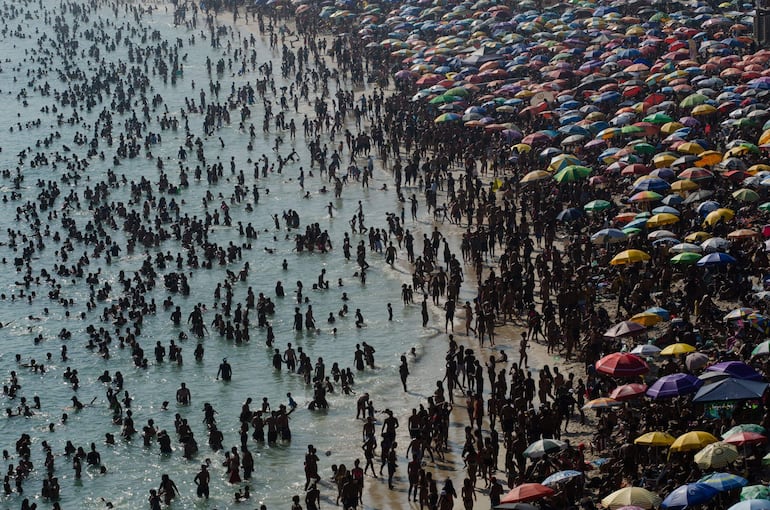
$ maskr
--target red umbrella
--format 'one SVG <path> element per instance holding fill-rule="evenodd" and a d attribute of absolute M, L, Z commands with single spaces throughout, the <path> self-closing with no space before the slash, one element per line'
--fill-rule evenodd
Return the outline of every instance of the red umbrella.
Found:
<path fill-rule="evenodd" d="M 556 493 L 550 488 L 538 483 L 525 483 L 516 487 L 500 500 L 501 503 L 511 503 L 531 501 L 539 499 L 543 497 L 550 496 Z"/>
<path fill-rule="evenodd" d="M 633 377 L 645 374 L 649 371 L 649 367 L 645 361 L 636 355 L 627 353 L 614 353 L 604 357 L 595 363 L 595 367 L 598 372 L 617 377 Z"/>
<path fill-rule="evenodd" d="M 630 383 L 632 384 L 627 384 L 616 387 L 610 394 L 610 398 L 621 401 L 630 399 L 645 394 L 647 390 L 647 385 L 638 383 Z"/>
<path fill-rule="evenodd" d="M 758 444 L 763 443 L 767 441 L 767 437 L 761 434 L 754 432 L 746 431 L 730 435 L 730 436 L 723 440 L 724 442 L 732 444 L 738 446 L 753 444 Z"/>

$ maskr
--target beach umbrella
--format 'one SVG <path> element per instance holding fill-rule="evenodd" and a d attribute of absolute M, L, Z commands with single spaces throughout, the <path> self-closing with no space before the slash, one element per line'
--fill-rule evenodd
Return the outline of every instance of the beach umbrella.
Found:
<path fill-rule="evenodd" d="M 667 213 L 659 213 L 661 214 L 656 214 L 647 220 L 647 226 L 653 228 L 669 225 L 679 222 L 679 217 L 673 214 Z"/>
<path fill-rule="evenodd" d="M 725 373 L 734 378 L 748 380 L 763 382 L 764 380 L 763 376 L 752 367 L 741 361 L 727 361 L 714 364 L 707 368 L 708 371 Z"/>
<path fill-rule="evenodd" d="M 756 311 L 755 309 L 746 307 L 741 307 L 734 309 L 724 316 L 723 320 L 727 321 L 740 319 L 744 319 Z"/>
<path fill-rule="evenodd" d="M 503 503 L 512 503 L 532 501 L 553 495 L 555 492 L 550 488 L 538 483 L 524 483 L 514 488 L 500 500 Z"/>
<path fill-rule="evenodd" d="M 759 356 L 766 355 L 770 354 L 770 340 L 765 340 L 756 346 L 752 351 L 751 356 L 754 357 Z"/>
<path fill-rule="evenodd" d="M 671 355 L 680 355 L 685 354 L 696 351 L 696 347 L 686 343 L 675 343 L 665 347 L 660 354 L 668 356 Z"/>
<path fill-rule="evenodd" d="M 653 191 L 655 192 L 668 191 L 671 186 L 668 182 L 658 177 L 642 176 L 637 181 L 632 188 L 634 192 L 645 191 Z M 660 200 L 661 196 L 658 200 Z"/>
<path fill-rule="evenodd" d="M 729 437 L 734 434 L 745 432 L 752 432 L 760 434 L 766 434 L 766 429 L 760 425 L 756 424 L 742 424 L 734 426 L 727 431 L 722 434 L 722 439 Z"/>
<path fill-rule="evenodd" d="M 732 193 L 732 197 L 742 202 L 747 202 L 751 203 L 755 202 L 759 200 L 759 195 L 754 191 L 750 189 L 746 188 L 742 188 Z"/>
<path fill-rule="evenodd" d="M 611 207 L 611 203 L 605 200 L 601 200 L 597 199 L 587 203 L 583 207 L 583 209 L 589 212 L 599 212 L 607 209 Z"/>
<path fill-rule="evenodd" d="M 583 476 L 582 472 L 574 470 L 565 470 L 554 473 L 542 481 L 542 485 L 549 486 L 558 484 L 562 482 Z"/>
<path fill-rule="evenodd" d="M 542 170 L 536 170 L 526 174 L 520 181 L 522 183 L 527 183 L 538 182 L 552 177 L 552 173 Z"/>
<path fill-rule="evenodd" d="M 598 398 L 587 402 L 583 407 L 584 410 L 597 409 L 604 409 L 623 405 L 623 403 L 612 398 Z"/>
<path fill-rule="evenodd" d="M 605 337 L 610 338 L 618 338 L 628 336 L 632 336 L 640 334 L 646 331 L 646 327 L 636 322 L 628 321 L 623 321 L 616 324 L 607 330 L 604 334 Z"/>
<path fill-rule="evenodd" d="M 759 233 L 753 230 L 743 228 L 745 229 L 738 229 L 729 233 L 727 236 L 728 239 L 750 239 L 754 238 L 759 237 Z"/>
<path fill-rule="evenodd" d="M 675 182 L 671 184 L 671 190 L 677 192 L 690 191 L 697 190 L 700 186 L 695 181 L 688 179 L 683 179 Z"/>
<path fill-rule="evenodd" d="M 697 266 L 701 267 L 708 266 L 718 266 L 737 263 L 736 259 L 729 255 L 725 253 L 719 252 L 715 252 L 707 255 L 701 258 L 696 262 Z"/>
<path fill-rule="evenodd" d="M 459 121 L 463 118 L 459 114 L 448 112 L 449 113 L 444 113 L 435 118 L 434 121 L 435 124 L 457 121 Z"/>
<path fill-rule="evenodd" d="M 617 254 L 610 262 L 611 265 L 620 265 L 631 264 L 650 260 L 651 256 L 641 250 L 632 249 L 626 250 Z"/>
<path fill-rule="evenodd" d="M 534 442 L 527 447 L 523 453 L 530 458 L 539 458 L 545 455 L 561 451 L 567 446 L 565 442 L 553 439 L 541 439 Z"/>
<path fill-rule="evenodd" d="M 770 500 L 764 499 L 747 499 L 729 507 L 728 510 L 770 510 Z"/>
<path fill-rule="evenodd" d="M 676 452 L 683 452 L 701 449 L 707 445 L 718 441 L 716 437 L 705 431 L 691 431 L 679 436 L 671 446 L 671 451 Z"/>
<path fill-rule="evenodd" d="M 691 253 L 698 254 L 704 250 L 698 245 L 690 243 L 679 243 L 669 248 L 669 253 Z"/>
<path fill-rule="evenodd" d="M 602 358 L 596 362 L 595 367 L 598 372 L 616 377 L 635 377 L 649 372 L 649 367 L 645 361 L 637 356 L 629 353 L 613 353 Z"/>
<path fill-rule="evenodd" d="M 713 384 L 705 385 L 699 389 L 694 398 L 694 402 L 712 402 L 736 400 L 744 400 L 757 399 L 761 398 L 767 388 L 768 384 L 764 382 L 728 377 Z"/>
<path fill-rule="evenodd" d="M 721 251 L 725 250 L 730 247 L 730 242 L 720 237 L 714 237 L 707 239 L 701 243 L 701 247 L 704 251 L 709 253 L 715 251 Z"/>
<path fill-rule="evenodd" d="M 725 467 L 736 460 L 739 456 L 738 450 L 732 445 L 721 442 L 714 442 L 707 445 L 694 455 L 694 462 L 702 469 L 717 469 Z"/>
<path fill-rule="evenodd" d="M 633 443 L 644 446 L 654 446 L 658 447 L 663 446 L 669 446 L 674 443 L 675 439 L 674 437 L 666 432 L 653 431 L 644 434 L 636 438 Z"/>
<path fill-rule="evenodd" d="M 697 370 L 704 367 L 709 363 L 709 359 L 707 355 L 703 353 L 695 352 L 687 355 L 685 359 L 685 365 L 688 369 L 692 371 Z"/>
<path fill-rule="evenodd" d="M 702 258 L 701 254 L 689 252 L 684 252 L 677 255 L 671 258 L 671 263 L 679 265 L 690 265 L 695 264 Z"/>
<path fill-rule="evenodd" d="M 611 228 L 605 228 L 591 235 L 591 242 L 598 245 L 607 244 L 612 244 L 627 241 L 627 235 L 622 230 Z"/>
<path fill-rule="evenodd" d="M 555 174 L 553 177 L 558 183 L 569 183 L 578 181 L 587 178 L 590 174 L 592 170 L 588 167 L 580 165 L 569 165 Z"/>
<path fill-rule="evenodd" d="M 612 510 L 617 510 L 625 506 L 636 506 L 646 510 L 652 509 L 661 503 L 661 499 L 657 494 L 640 487 L 625 487 L 612 493 L 601 500 L 601 504 L 606 508 Z"/>
<path fill-rule="evenodd" d="M 704 220 L 704 223 L 708 225 L 713 225 L 720 221 L 729 221 L 734 218 L 735 214 L 733 210 L 725 208 L 720 208 L 716 210 L 709 213 Z"/>
<path fill-rule="evenodd" d="M 634 315 L 629 320 L 640 324 L 646 327 L 653 326 L 663 320 L 661 316 L 654 313 L 645 311 Z"/>
<path fill-rule="evenodd" d="M 768 440 L 765 435 L 755 432 L 745 431 L 747 432 L 739 432 L 731 435 L 724 440 L 725 443 L 741 446 L 752 444 L 759 444 L 764 443 Z"/>
<path fill-rule="evenodd" d="M 740 497 L 742 501 L 751 500 L 757 500 L 761 499 L 766 500 L 770 500 L 770 490 L 767 486 L 761 485 L 752 485 L 750 486 L 746 486 L 742 488 Z"/>
<path fill-rule="evenodd" d="M 578 220 L 584 216 L 584 214 L 582 210 L 578 208 L 569 208 L 560 212 L 557 216 L 557 221 L 568 222 L 573 222 Z"/>
<path fill-rule="evenodd" d="M 647 385 L 639 383 L 631 383 L 618 386 L 610 392 L 610 398 L 619 401 L 631 399 L 644 394 L 647 389 Z"/>
<path fill-rule="evenodd" d="M 633 354 L 640 356 L 653 356 L 659 354 L 661 349 L 656 346 L 652 344 L 642 344 L 634 347 L 630 352 Z"/>
<path fill-rule="evenodd" d="M 661 504 L 661 508 L 675 510 L 680 510 L 701 504 L 711 500 L 719 491 L 715 488 L 709 485 L 698 482 L 683 485 L 674 490 L 665 498 Z"/>
<path fill-rule="evenodd" d="M 677 373 L 661 377 L 650 386 L 646 392 L 647 396 L 655 399 L 666 398 L 670 398 L 683 395 L 695 393 L 704 383 L 696 377 L 690 374 Z"/>
<path fill-rule="evenodd" d="M 643 191 L 639 191 L 632 195 L 628 200 L 635 203 L 655 202 L 659 201 L 664 197 L 658 193 L 654 191 L 648 190 Z"/>
<path fill-rule="evenodd" d="M 715 472 L 716 473 L 711 473 L 703 477 L 699 480 L 700 483 L 704 483 L 716 489 L 721 492 L 728 491 L 746 486 L 749 482 L 744 478 L 731 473 Z"/>

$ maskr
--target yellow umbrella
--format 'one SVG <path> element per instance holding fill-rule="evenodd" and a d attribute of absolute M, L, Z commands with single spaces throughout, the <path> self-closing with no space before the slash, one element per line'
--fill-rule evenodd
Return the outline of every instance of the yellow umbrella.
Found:
<path fill-rule="evenodd" d="M 631 317 L 630 321 L 638 323 L 643 325 L 647 327 L 655 325 L 663 320 L 661 316 L 651 312 L 641 312 Z"/>
<path fill-rule="evenodd" d="M 747 173 L 754 175 L 759 172 L 762 171 L 770 171 L 770 165 L 764 164 L 757 164 L 753 165 L 747 169 Z"/>
<path fill-rule="evenodd" d="M 698 155 L 704 152 L 704 148 L 700 145 L 694 142 L 685 142 L 678 146 L 676 150 L 681 153 L 689 154 Z"/>
<path fill-rule="evenodd" d="M 676 343 L 668 346 L 661 350 L 660 355 L 668 356 L 675 355 L 679 355 L 688 353 L 696 351 L 696 347 L 686 343 Z"/>
<path fill-rule="evenodd" d="M 662 125 L 660 129 L 661 132 L 666 135 L 669 135 L 678 130 L 684 127 L 684 125 L 678 122 L 669 122 Z"/>
<path fill-rule="evenodd" d="M 662 153 L 655 156 L 652 161 L 656 168 L 670 167 L 673 162 L 677 159 L 677 156 L 670 153 Z"/>
<path fill-rule="evenodd" d="M 762 145 L 770 142 L 770 130 L 767 130 L 762 133 L 757 143 L 757 145 Z"/>
<path fill-rule="evenodd" d="M 681 435 L 671 445 L 671 451 L 676 452 L 683 452 L 702 449 L 704 446 L 718 441 L 716 437 L 709 433 L 704 431 L 692 431 Z"/>
<path fill-rule="evenodd" d="M 688 234 L 684 239 L 686 242 L 695 243 L 699 243 L 704 241 L 714 236 L 706 232 L 702 231 L 692 233 Z"/>
<path fill-rule="evenodd" d="M 699 188 L 699 186 L 696 182 L 689 179 L 683 179 L 674 182 L 671 186 L 671 190 L 679 192 L 682 191 L 690 191 L 695 190 Z"/>
<path fill-rule="evenodd" d="M 693 108 L 692 115 L 697 116 L 708 115 L 713 113 L 717 111 L 717 110 L 714 106 L 706 104 L 702 104 Z"/>
<path fill-rule="evenodd" d="M 666 432 L 653 431 L 642 435 L 634 440 L 635 444 L 646 446 L 669 446 L 676 441 L 674 437 Z"/>
<path fill-rule="evenodd" d="M 730 149 L 725 153 L 725 157 L 739 157 L 744 156 L 749 153 L 750 149 L 745 146 L 737 146 Z"/>
<path fill-rule="evenodd" d="M 552 177 L 552 174 L 546 171 L 542 170 L 536 170 L 526 174 L 520 181 L 522 183 L 528 183 L 541 181 Z"/>
<path fill-rule="evenodd" d="M 715 469 L 722 468 L 726 466 L 737 459 L 739 455 L 737 448 L 729 443 L 719 442 L 713 442 L 707 445 L 694 456 L 694 460 L 701 469 Z"/>
<path fill-rule="evenodd" d="M 654 215 L 647 220 L 646 225 L 649 227 L 656 228 L 661 226 L 670 225 L 679 222 L 679 217 L 673 214 L 669 213 L 660 213 Z"/>
<path fill-rule="evenodd" d="M 608 509 L 613 510 L 627 506 L 634 506 L 649 510 L 657 506 L 661 503 L 661 498 L 656 494 L 641 487 L 625 487 L 612 493 L 601 500 L 601 504 Z"/>
<path fill-rule="evenodd" d="M 709 213 L 705 218 L 704 223 L 709 225 L 713 225 L 720 221 L 728 221 L 734 218 L 735 214 L 733 210 L 725 208 L 720 208 Z"/>
<path fill-rule="evenodd" d="M 702 152 L 698 155 L 699 159 L 695 163 L 696 166 L 701 167 L 715 165 L 723 160 L 723 155 L 717 151 L 710 150 Z"/>
<path fill-rule="evenodd" d="M 651 256 L 641 250 L 632 249 L 626 250 L 617 254 L 610 262 L 611 265 L 619 265 L 630 264 L 650 260 Z"/>
<path fill-rule="evenodd" d="M 531 150 L 531 146 L 527 144 L 521 143 L 512 146 L 512 150 L 513 149 L 517 150 L 517 152 L 522 153 L 528 152 Z"/>

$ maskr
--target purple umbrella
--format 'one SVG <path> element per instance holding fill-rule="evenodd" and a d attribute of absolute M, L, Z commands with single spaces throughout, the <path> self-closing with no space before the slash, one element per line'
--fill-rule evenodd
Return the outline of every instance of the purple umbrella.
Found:
<path fill-rule="evenodd" d="M 659 379 L 648 388 L 646 395 L 654 399 L 669 398 L 694 393 L 703 385 L 703 381 L 692 375 L 681 373 L 664 376 Z"/>
<path fill-rule="evenodd" d="M 732 377 L 740 379 L 759 381 L 763 381 L 763 377 L 752 367 L 740 361 L 728 361 L 715 364 L 707 368 L 708 371 L 722 372 L 728 374 Z"/>

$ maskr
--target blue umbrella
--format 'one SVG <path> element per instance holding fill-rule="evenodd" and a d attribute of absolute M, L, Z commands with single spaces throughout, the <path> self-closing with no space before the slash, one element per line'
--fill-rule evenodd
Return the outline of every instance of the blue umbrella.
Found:
<path fill-rule="evenodd" d="M 664 321 L 666 321 L 670 320 L 670 313 L 666 309 L 659 307 L 651 307 L 646 310 L 645 309 L 645 313 L 653 313 L 660 316 Z"/>
<path fill-rule="evenodd" d="M 662 179 L 654 177 L 642 181 L 632 188 L 634 192 L 645 191 L 667 191 L 672 187 L 669 183 Z"/>
<path fill-rule="evenodd" d="M 578 208 L 570 208 L 564 210 L 557 215 L 557 220 L 564 222 L 572 222 L 582 218 L 584 214 L 582 210 Z"/>
<path fill-rule="evenodd" d="M 746 486 L 749 482 L 744 478 L 731 473 L 716 472 L 705 476 L 698 481 L 701 483 L 707 484 L 721 492 L 727 491 Z"/>
<path fill-rule="evenodd" d="M 591 241 L 595 244 L 611 244 L 621 242 L 626 240 L 627 236 L 622 230 L 611 228 L 606 228 L 594 233 L 591 237 Z"/>
<path fill-rule="evenodd" d="M 697 261 L 696 265 L 700 267 L 716 265 L 721 265 L 732 264 L 737 263 L 737 260 L 731 256 L 725 253 L 720 252 L 716 252 L 707 255 L 703 257 Z"/>
<path fill-rule="evenodd" d="M 715 364 L 707 368 L 708 371 L 721 372 L 728 374 L 731 377 L 762 382 L 764 377 L 752 367 L 740 361 L 727 361 Z"/>
<path fill-rule="evenodd" d="M 566 470 L 555 473 L 551 475 L 541 482 L 542 484 L 547 486 L 554 485 L 567 480 L 574 478 L 579 477 L 583 475 L 580 471 L 572 470 Z"/>
<path fill-rule="evenodd" d="M 655 208 L 652 210 L 652 214 L 660 214 L 664 213 L 671 214 L 678 216 L 681 214 L 680 211 L 670 206 L 667 206 L 663 205 L 665 206 L 660 206 Z"/>
<path fill-rule="evenodd" d="M 703 202 L 698 206 L 696 210 L 700 215 L 705 216 L 711 212 L 720 208 L 722 206 L 717 202 L 712 200 L 708 200 Z"/>
<path fill-rule="evenodd" d="M 760 499 L 751 499 L 749 500 L 742 501 L 728 508 L 728 510 L 770 510 L 770 500 Z"/>
<path fill-rule="evenodd" d="M 681 204 L 684 200 L 680 195 L 676 194 L 670 194 L 672 195 L 668 195 L 661 200 L 662 203 L 668 206 L 673 206 Z"/>
<path fill-rule="evenodd" d="M 660 378 L 648 388 L 646 395 L 654 399 L 669 398 L 694 393 L 703 385 L 703 381 L 690 374 L 678 373 L 677 374 L 667 375 Z"/>
<path fill-rule="evenodd" d="M 707 484 L 697 482 L 680 486 L 668 495 L 661 504 L 661 508 L 675 510 L 679 510 L 704 503 L 713 498 L 719 491 Z"/>
<path fill-rule="evenodd" d="M 764 382 L 739 379 L 731 377 L 700 388 L 694 398 L 694 402 L 710 402 L 736 400 L 743 400 L 758 399 L 762 397 L 768 385 Z"/>

